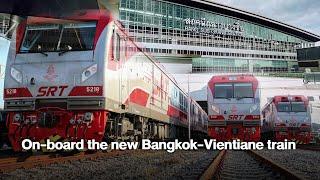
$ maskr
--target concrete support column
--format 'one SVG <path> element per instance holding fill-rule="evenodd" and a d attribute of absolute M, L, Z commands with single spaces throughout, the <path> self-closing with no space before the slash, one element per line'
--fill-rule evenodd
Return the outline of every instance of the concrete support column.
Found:
<path fill-rule="evenodd" d="M 254 64 L 253 60 L 248 60 L 249 72 L 252 73 L 253 73 L 253 64 Z"/>

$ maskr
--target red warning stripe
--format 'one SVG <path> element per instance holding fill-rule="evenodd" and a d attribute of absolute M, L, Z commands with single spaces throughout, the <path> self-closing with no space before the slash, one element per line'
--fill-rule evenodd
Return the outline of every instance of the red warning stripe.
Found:
<path fill-rule="evenodd" d="M 73 88 L 69 94 L 69 96 L 102 96 L 103 94 L 103 87 L 101 86 L 77 86 Z"/>
<path fill-rule="evenodd" d="M 28 89 L 29 88 L 24 87 L 22 88 L 8 88 L 4 89 L 4 98 L 12 98 L 27 97 L 32 97 L 32 95 Z"/>

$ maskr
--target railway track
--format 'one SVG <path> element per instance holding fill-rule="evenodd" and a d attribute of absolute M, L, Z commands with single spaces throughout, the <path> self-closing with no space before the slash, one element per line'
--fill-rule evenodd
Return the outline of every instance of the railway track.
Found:
<path fill-rule="evenodd" d="M 0 158 L 0 173 L 5 173 L 13 171 L 17 169 L 22 168 L 27 169 L 39 166 L 45 166 L 50 164 L 59 163 L 65 163 L 73 161 L 82 160 L 93 160 L 99 158 L 106 157 L 110 157 L 122 155 L 127 154 L 130 152 L 128 151 L 113 151 L 109 152 L 99 152 L 91 153 L 81 152 L 76 154 L 70 155 L 65 155 L 65 156 L 58 153 L 53 154 L 37 155 L 26 157 L 18 156 L 16 157 Z"/>
<path fill-rule="evenodd" d="M 219 153 L 213 161 L 208 168 L 202 175 L 199 179 L 261 179 L 304 179 L 291 172 L 285 168 L 276 163 L 271 160 L 264 157 L 258 154 L 253 151 L 228 151 L 224 150 Z"/>

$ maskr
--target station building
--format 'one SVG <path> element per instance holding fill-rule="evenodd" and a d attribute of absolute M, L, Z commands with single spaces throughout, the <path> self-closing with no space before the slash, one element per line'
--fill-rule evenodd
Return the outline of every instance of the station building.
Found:
<path fill-rule="evenodd" d="M 266 72 L 288 72 L 294 67 L 298 65 L 297 56 L 297 49 L 304 47 L 313 47 L 317 41 L 320 41 L 320 36 L 292 26 L 255 14 L 204 0 L 119 0 L 119 18 L 130 35 L 134 40 L 143 44 L 145 50 L 155 55 L 158 61 L 162 63 L 171 73 L 179 73 L 224 72 L 249 72 L 253 73 Z"/>

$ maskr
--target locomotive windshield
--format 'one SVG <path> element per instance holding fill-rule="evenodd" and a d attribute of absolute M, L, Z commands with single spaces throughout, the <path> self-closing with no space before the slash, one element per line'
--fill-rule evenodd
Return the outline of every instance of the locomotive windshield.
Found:
<path fill-rule="evenodd" d="M 290 112 L 291 110 L 291 106 L 289 102 L 280 102 L 277 107 L 279 112 Z"/>
<path fill-rule="evenodd" d="M 278 111 L 281 112 L 306 112 L 306 108 L 304 103 L 302 102 L 291 102 L 293 103 L 287 102 L 279 102 L 277 106 Z"/>
<path fill-rule="evenodd" d="M 234 84 L 234 97 L 237 98 L 253 98 L 253 91 L 252 84 L 250 83 L 237 83 L 239 84 Z"/>
<path fill-rule="evenodd" d="M 216 84 L 214 90 L 215 88 L 214 97 L 217 98 L 227 98 L 225 99 L 235 98 L 239 99 L 244 98 L 253 98 L 254 96 L 253 88 L 252 87 L 252 83 L 226 83 L 222 84 Z"/>
<path fill-rule="evenodd" d="M 216 84 L 215 87 L 215 98 L 233 98 L 233 84 Z"/>
<path fill-rule="evenodd" d="M 291 106 L 292 104 L 292 111 L 295 112 L 306 112 L 306 107 L 304 103 L 302 102 L 292 102 Z"/>
<path fill-rule="evenodd" d="M 92 50 L 93 48 L 95 31 L 96 29 L 96 22 L 82 22 L 80 23 L 54 24 L 30 25 L 27 26 L 25 35 L 20 51 L 22 53 L 39 53 L 43 52 L 66 51 L 71 51 Z"/>

